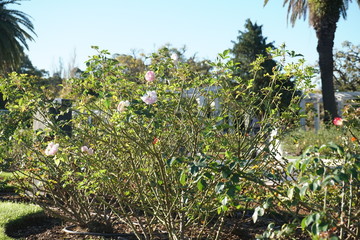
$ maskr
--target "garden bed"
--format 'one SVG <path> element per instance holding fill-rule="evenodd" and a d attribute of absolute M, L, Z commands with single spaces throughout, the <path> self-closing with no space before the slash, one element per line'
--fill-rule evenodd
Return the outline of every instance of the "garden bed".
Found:
<path fill-rule="evenodd" d="M 47 217 L 43 215 L 43 219 L 39 218 L 35 220 L 29 221 L 25 224 L 14 226 L 7 230 L 7 235 L 14 238 L 20 238 L 28 240 L 33 240 L 37 239 L 42 240 L 55 239 L 104 239 L 105 237 L 88 235 L 79 235 L 66 233 L 63 229 L 71 224 L 69 223 L 64 223 L 57 219 Z M 255 239 L 255 235 L 263 232 L 266 228 L 269 222 L 274 219 L 269 218 L 265 218 L 255 224 L 252 221 L 251 216 L 247 215 L 245 218 L 231 217 L 227 218 L 221 239 L 236 240 L 236 239 L 241 240 Z M 131 240 L 136 239 L 135 236 L 128 235 L 127 237 L 106 237 L 108 239 L 126 239 Z M 80 231 L 87 231 L 84 229 L 76 228 L 72 230 Z M 157 239 L 166 239 L 166 237 L 160 237 Z M 297 239 L 308 239 L 300 237 Z M 121 229 L 121 226 L 117 227 Z"/>
<path fill-rule="evenodd" d="M 6 228 L 6 234 L 11 237 L 17 239 L 36 240 L 34 239 L 42 240 L 73 239 L 77 240 L 94 239 L 106 239 L 135 240 L 136 238 L 127 227 L 120 223 L 114 227 L 114 233 L 123 234 L 118 236 L 110 237 L 95 236 L 90 234 L 84 234 L 88 230 L 77 227 L 71 227 L 71 223 L 64 222 L 59 219 L 50 217 L 43 214 L 36 214 L 34 215 L 30 215 L 20 221 L 9 223 Z M 287 217 L 274 214 L 262 217 L 255 223 L 253 223 L 251 210 L 244 212 L 239 212 L 227 217 L 225 220 L 224 227 L 220 239 L 235 240 L 242 240 L 255 239 L 256 234 L 260 234 L 265 231 L 269 223 L 274 222 L 280 223 Z M 18 201 L 22 199 L 15 194 L 8 192 L 10 193 L 2 193 L 2 199 L 6 199 L 9 201 Z M 83 234 L 73 234 L 64 231 L 65 228 Z M 310 239 L 300 235 L 297 239 Z M 168 239 L 163 235 L 158 237 L 158 239 Z M 198 229 L 191 229 L 192 232 Z"/>
<path fill-rule="evenodd" d="M 9 223 L 6 228 L 6 234 L 11 237 L 17 239 L 36 240 L 34 239 L 42 240 L 73 239 L 78 240 L 87 239 L 105 239 L 101 236 L 97 236 L 80 234 L 71 234 L 64 231 L 64 228 L 68 228 L 75 232 L 83 233 L 87 231 L 86 229 L 82 229 L 78 227 L 70 228 L 71 223 L 64 222 L 59 219 L 50 217 L 43 214 L 34 214 L 36 215 L 31 215 L 20 221 Z M 249 211 L 244 213 L 240 212 L 226 218 L 224 228 L 221 239 L 236 240 L 255 239 L 255 235 L 262 233 L 270 222 L 275 221 L 280 221 L 274 216 L 269 216 L 261 218 L 255 225 L 252 220 L 252 212 Z M 106 239 L 126 239 L 131 240 L 136 239 L 135 236 L 131 236 L 130 230 L 125 227 L 121 223 L 115 226 L 115 233 L 128 234 L 126 237 L 106 237 Z M 25 200 L 13 192 L 3 192 L 1 195 L 1 200 L 16 202 L 23 201 Z M 159 237 L 159 239 L 166 239 L 166 237 Z M 299 237 L 298 239 L 307 239 Z"/>

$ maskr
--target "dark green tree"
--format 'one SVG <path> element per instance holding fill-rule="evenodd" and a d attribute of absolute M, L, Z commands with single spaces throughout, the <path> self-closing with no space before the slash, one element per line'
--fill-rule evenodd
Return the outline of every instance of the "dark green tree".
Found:
<path fill-rule="evenodd" d="M 38 69 L 38 68 L 34 66 L 27 55 L 23 55 L 21 59 L 20 65 L 18 69 L 15 70 L 15 72 L 23 74 L 26 74 L 40 78 L 45 76 L 49 74 L 48 73 L 46 70 L 42 69 Z"/>
<path fill-rule="evenodd" d="M 10 4 L 18 4 L 19 0 L 0 0 L 0 74 L 4 74 L 17 68 L 20 63 L 24 53 L 23 51 L 24 47 L 28 50 L 27 40 L 33 40 L 32 34 L 36 35 L 34 31 L 34 27 L 27 14 L 17 10 L 8 9 L 7 6 Z"/>
<path fill-rule="evenodd" d="M 284 0 L 283 6 L 288 5 L 288 15 L 293 26 L 297 19 L 303 17 L 305 20 L 307 15 L 309 16 L 309 23 L 314 28 L 318 40 L 317 49 L 319 56 L 319 64 L 321 77 L 322 91 L 325 114 L 324 122 L 329 122 L 334 118 L 338 116 L 334 92 L 333 71 L 333 48 L 335 35 L 337 24 L 341 15 L 345 20 L 348 5 L 351 0 Z M 264 0 L 265 6 L 269 0 Z M 357 1 L 360 7 L 360 0 Z"/>
<path fill-rule="evenodd" d="M 245 25 L 245 31 L 239 31 L 239 36 L 237 37 L 237 41 L 232 41 L 234 47 L 230 50 L 233 55 L 233 60 L 237 65 L 237 70 L 236 75 L 245 80 L 252 81 L 253 86 L 250 90 L 259 94 L 262 94 L 261 90 L 269 86 L 274 90 L 274 94 L 281 92 L 281 105 L 275 107 L 280 107 L 280 110 L 286 108 L 290 102 L 290 101 L 293 96 L 294 83 L 290 79 L 279 80 L 275 83 L 271 81 L 269 75 L 271 75 L 274 67 L 276 66 L 276 62 L 272 59 L 268 57 L 268 49 L 275 49 L 273 42 L 267 42 L 267 38 L 262 35 L 262 25 L 253 24 L 250 19 L 247 19 Z M 259 56 L 263 56 L 265 61 L 261 64 L 262 68 L 255 75 L 252 71 L 253 67 L 252 64 Z"/>
<path fill-rule="evenodd" d="M 269 48 L 274 49 L 273 42 L 267 43 L 267 38 L 262 35 L 262 25 L 253 24 L 250 19 L 247 19 L 245 25 L 245 31 L 239 31 L 239 36 L 237 37 L 237 41 L 231 41 L 234 45 L 230 52 L 234 55 L 233 59 L 235 63 L 237 63 L 238 70 L 237 74 L 241 77 L 248 80 L 253 78 L 253 75 L 250 70 L 252 69 L 251 63 L 255 61 L 259 55 L 267 56 L 267 49 Z M 262 65 L 263 69 L 257 76 L 255 80 L 255 85 L 259 87 L 264 86 L 268 80 L 264 75 L 264 74 L 272 72 L 272 68 L 276 65 L 275 61 L 271 59 L 266 59 Z"/>
<path fill-rule="evenodd" d="M 343 43 L 344 50 L 336 50 L 334 54 L 334 79 L 335 89 L 341 91 L 360 91 L 360 45 L 355 45 L 347 41 Z"/>

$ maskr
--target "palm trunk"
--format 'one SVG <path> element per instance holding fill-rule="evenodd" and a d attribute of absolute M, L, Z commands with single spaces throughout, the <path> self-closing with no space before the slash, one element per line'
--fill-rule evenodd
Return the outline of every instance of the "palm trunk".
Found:
<path fill-rule="evenodd" d="M 329 122 L 336 117 L 338 117 L 337 108 L 335 97 L 333 78 L 333 50 L 334 40 L 336 28 L 336 24 L 339 17 L 336 19 L 323 19 L 318 25 L 314 27 L 317 35 L 318 41 L 317 49 L 319 56 L 319 64 L 321 76 L 322 90 L 324 108 L 325 114 L 324 118 L 324 122 L 328 123 Z"/>

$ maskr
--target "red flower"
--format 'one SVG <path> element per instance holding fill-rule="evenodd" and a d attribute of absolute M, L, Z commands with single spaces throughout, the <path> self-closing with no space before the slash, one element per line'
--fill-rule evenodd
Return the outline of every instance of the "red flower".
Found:
<path fill-rule="evenodd" d="M 334 118 L 333 123 L 334 125 L 338 126 L 342 126 L 343 124 L 343 119 L 339 117 L 335 117 L 337 118 Z"/>
<path fill-rule="evenodd" d="M 152 144 L 156 145 L 155 144 L 160 140 L 156 137 L 154 137 Z"/>

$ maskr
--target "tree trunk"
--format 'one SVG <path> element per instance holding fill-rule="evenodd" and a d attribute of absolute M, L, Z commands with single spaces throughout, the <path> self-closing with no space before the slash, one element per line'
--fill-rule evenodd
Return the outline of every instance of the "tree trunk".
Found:
<path fill-rule="evenodd" d="M 319 64 L 321 76 L 322 90 L 324 109 L 325 114 L 324 118 L 324 122 L 328 123 L 329 122 L 336 117 L 338 117 L 337 106 L 335 98 L 334 86 L 333 79 L 333 65 L 334 67 L 333 58 L 333 50 L 334 40 L 336 28 L 336 24 L 339 17 L 336 19 L 323 19 L 315 28 L 318 40 L 317 50 L 319 55 Z"/>

